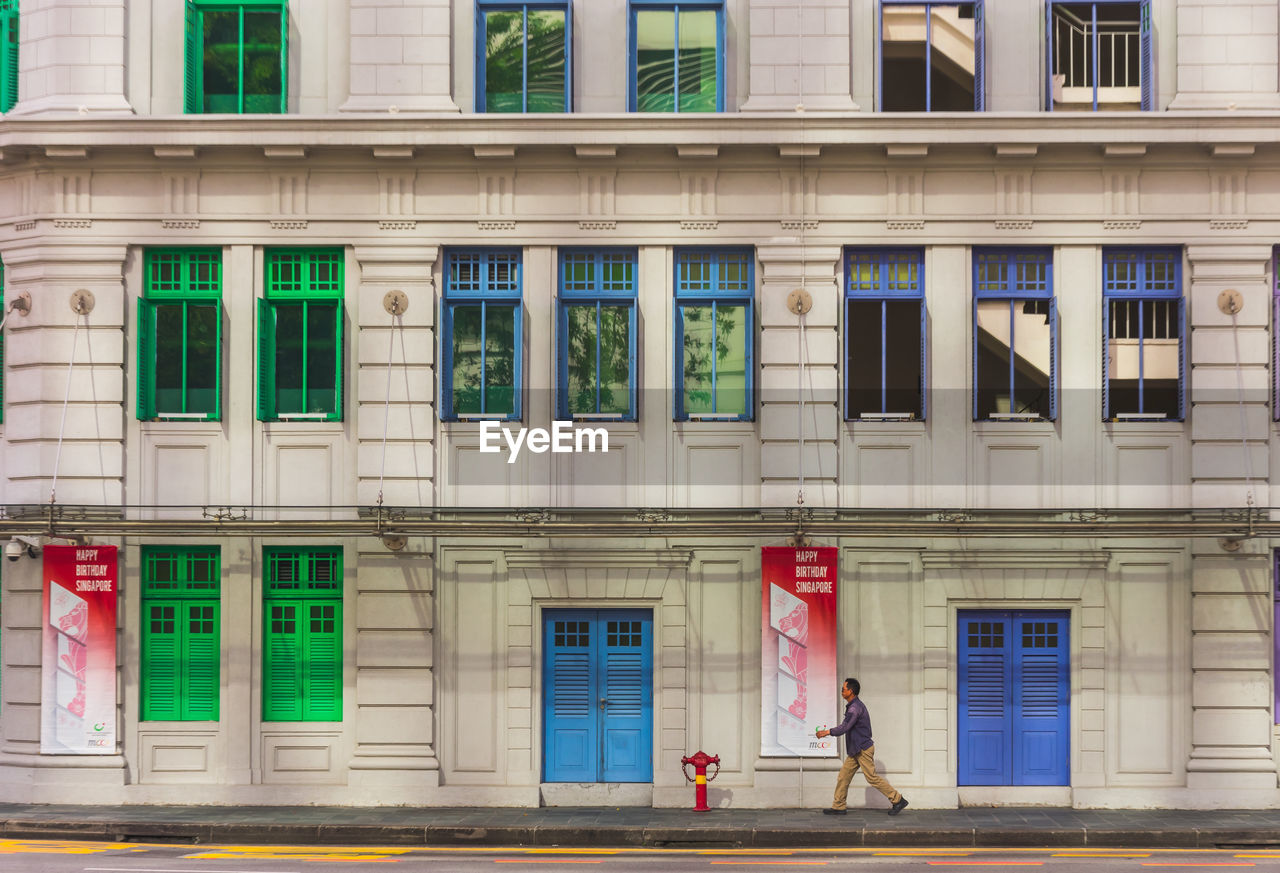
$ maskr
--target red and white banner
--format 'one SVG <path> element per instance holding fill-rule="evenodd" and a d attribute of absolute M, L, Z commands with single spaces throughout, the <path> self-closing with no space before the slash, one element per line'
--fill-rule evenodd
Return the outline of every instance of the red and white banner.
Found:
<path fill-rule="evenodd" d="M 836 638 L 837 618 L 837 549 L 833 547 L 763 547 L 762 552 L 762 755 L 826 757 L 835 755 L 837 737 L 816 738 L 815 731 L 839 723 Z"/>
<path fill-rule="evenodd" d="M 115 754 L 116 750 L 116 621 L 118 574 L 117 548 L 113 546 L 74 546 L 50 545 L 43 548 L 43 626 L 41 754 Z"/>

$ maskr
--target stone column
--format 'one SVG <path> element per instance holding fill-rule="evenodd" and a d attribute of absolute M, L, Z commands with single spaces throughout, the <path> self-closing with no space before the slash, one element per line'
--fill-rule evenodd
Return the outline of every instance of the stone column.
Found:
<path fill-rule="evenodd" d="M 749 41 L 749 92 L 742 111 L 794 111 L 801 105 L 810 110 L 855 111 L 859 108 L 851 96 L 851 66 L 850 9 L 848 0 L 808 0 L 802 9 L 792 0 L 750 0 Z"/>
<path fill-rule="evenodd" d="M 1280 109 L 1280 95 L 1276 91 L 1279 29 L 1276 3 L 1271 0 L 1240 0 L 1227 4 L 1211 0 L 1177 0 L 1176 94 L 1169 106 L 1170 110 L 1237 109 Z M 1173 53 L 1162 51 L 1157 43 L 1156 55 L 1172 59 Z M 1157 30 L 1157 40 L 1173 29 Z"/>
<path fill-rule="evenodd" d="M 837 381 L 839 344 L 837 331 L 840 249 L 834 246 L 806 247 L 795 241 L 782 240 L 757 247 L 761 267 L 760 412 L 762 504 L 766 506 L 795 506 L 801 467 L 801 422 L 803 418 L 803 474 L 805 507 L 834 507 L 837 503 L 837 444 L 841 417 Z M 787 309 L 787 295 L 803 286 L 814 302 L 808 313 L 801 317 Z M 802 344 L 804 371 L 800 372 Z"/>
<path fill-rule="evenodd" d="M 125 95 L 125 0 L 23 0 L 21 8 L 19 62 L 19 101 L 8 114 L 23 115 L 51 112 L 74 112 L 82 114 L 129 115 L 134 111 Z"/>
<path fill-rule="evenodd" d="M 390 112 L 459 111 L 451 95 L 451 0 L 350 0 L 350 98 L 340 109 L 347 112 Z"/>

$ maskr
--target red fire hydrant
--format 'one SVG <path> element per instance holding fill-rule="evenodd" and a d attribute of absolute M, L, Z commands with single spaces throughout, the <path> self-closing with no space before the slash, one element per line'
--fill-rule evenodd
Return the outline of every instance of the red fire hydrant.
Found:
<path fill-rule="evenodd" d="M 709 811 L 711 807 L 707 806 L 707 783 L 718 775 L 720 764 L 719 756 L 709 756 L 700 750 L 692 756 L 682 757 L 682 771 L 688 781 L 695 783 L 695 804 L 694 811 Z M 686 768 L 691 763 L 695 768 L 695 778 L 690 778 Z M 717 769 L 709 778 L 707 775 L 707 766 L 714 763 Z"/>

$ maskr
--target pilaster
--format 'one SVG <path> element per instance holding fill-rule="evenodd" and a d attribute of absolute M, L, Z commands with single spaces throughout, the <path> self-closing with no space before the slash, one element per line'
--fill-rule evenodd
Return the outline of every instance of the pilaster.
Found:
<path fill-rule="evenodd" d="M 741 108 L 745 111 L 795 111 L 800 108 L 812 110 L 854 111 L 859 108 L 851 96 L 849 71 L 851 58 L 850 11 L 848 0 L 811 0 L 801 6 L 790 0 L 750 0 L 750 30 L 748 55 L 750 59 L 749 96 Z"/>
<path fill-rule="evenodd" d="M 1278 36 L 1280 32 L 1276 4 L 1267 0 L 1234 0 L 1229 4 L 1208 0 L 1177 0 L 1176 42 L 1177 76 L 1176 94 L 1169 106 L 1169 110 L 1280 109 L 1280 95 L 1276 92 Z"/>
<path fill-rule="evenodd" d="M 451 95 L 452 17 L 450 0 L 350 0 L 350 98 L 340 107 L 343 112 L 458 112 Z"/>
<path fill-rule="evenodd" d="M 11 115 L 70 112 L 86 115 L 132 115 L 133 109 L 125 95 L 125 0 L 23 0 L 21 9 L 19 61 L 19 102 L 10 110 Z"/>

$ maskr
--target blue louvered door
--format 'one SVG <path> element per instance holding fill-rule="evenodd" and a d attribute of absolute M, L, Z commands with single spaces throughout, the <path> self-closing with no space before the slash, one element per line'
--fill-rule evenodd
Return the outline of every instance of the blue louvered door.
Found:
<path fill-rule="evenodd" d="M 652 613 L 647 610 L 556 610 L 543 612 L 544 648 L 544 781 L 552 782 L 652 782 Z"/>
<path fill-rule="evenodd" d="M 1069 785 L 1069 706 L 1068 613 L 1059 611 L 961 611 L 958 616 L 958 783 L 964 785 Z"/>

